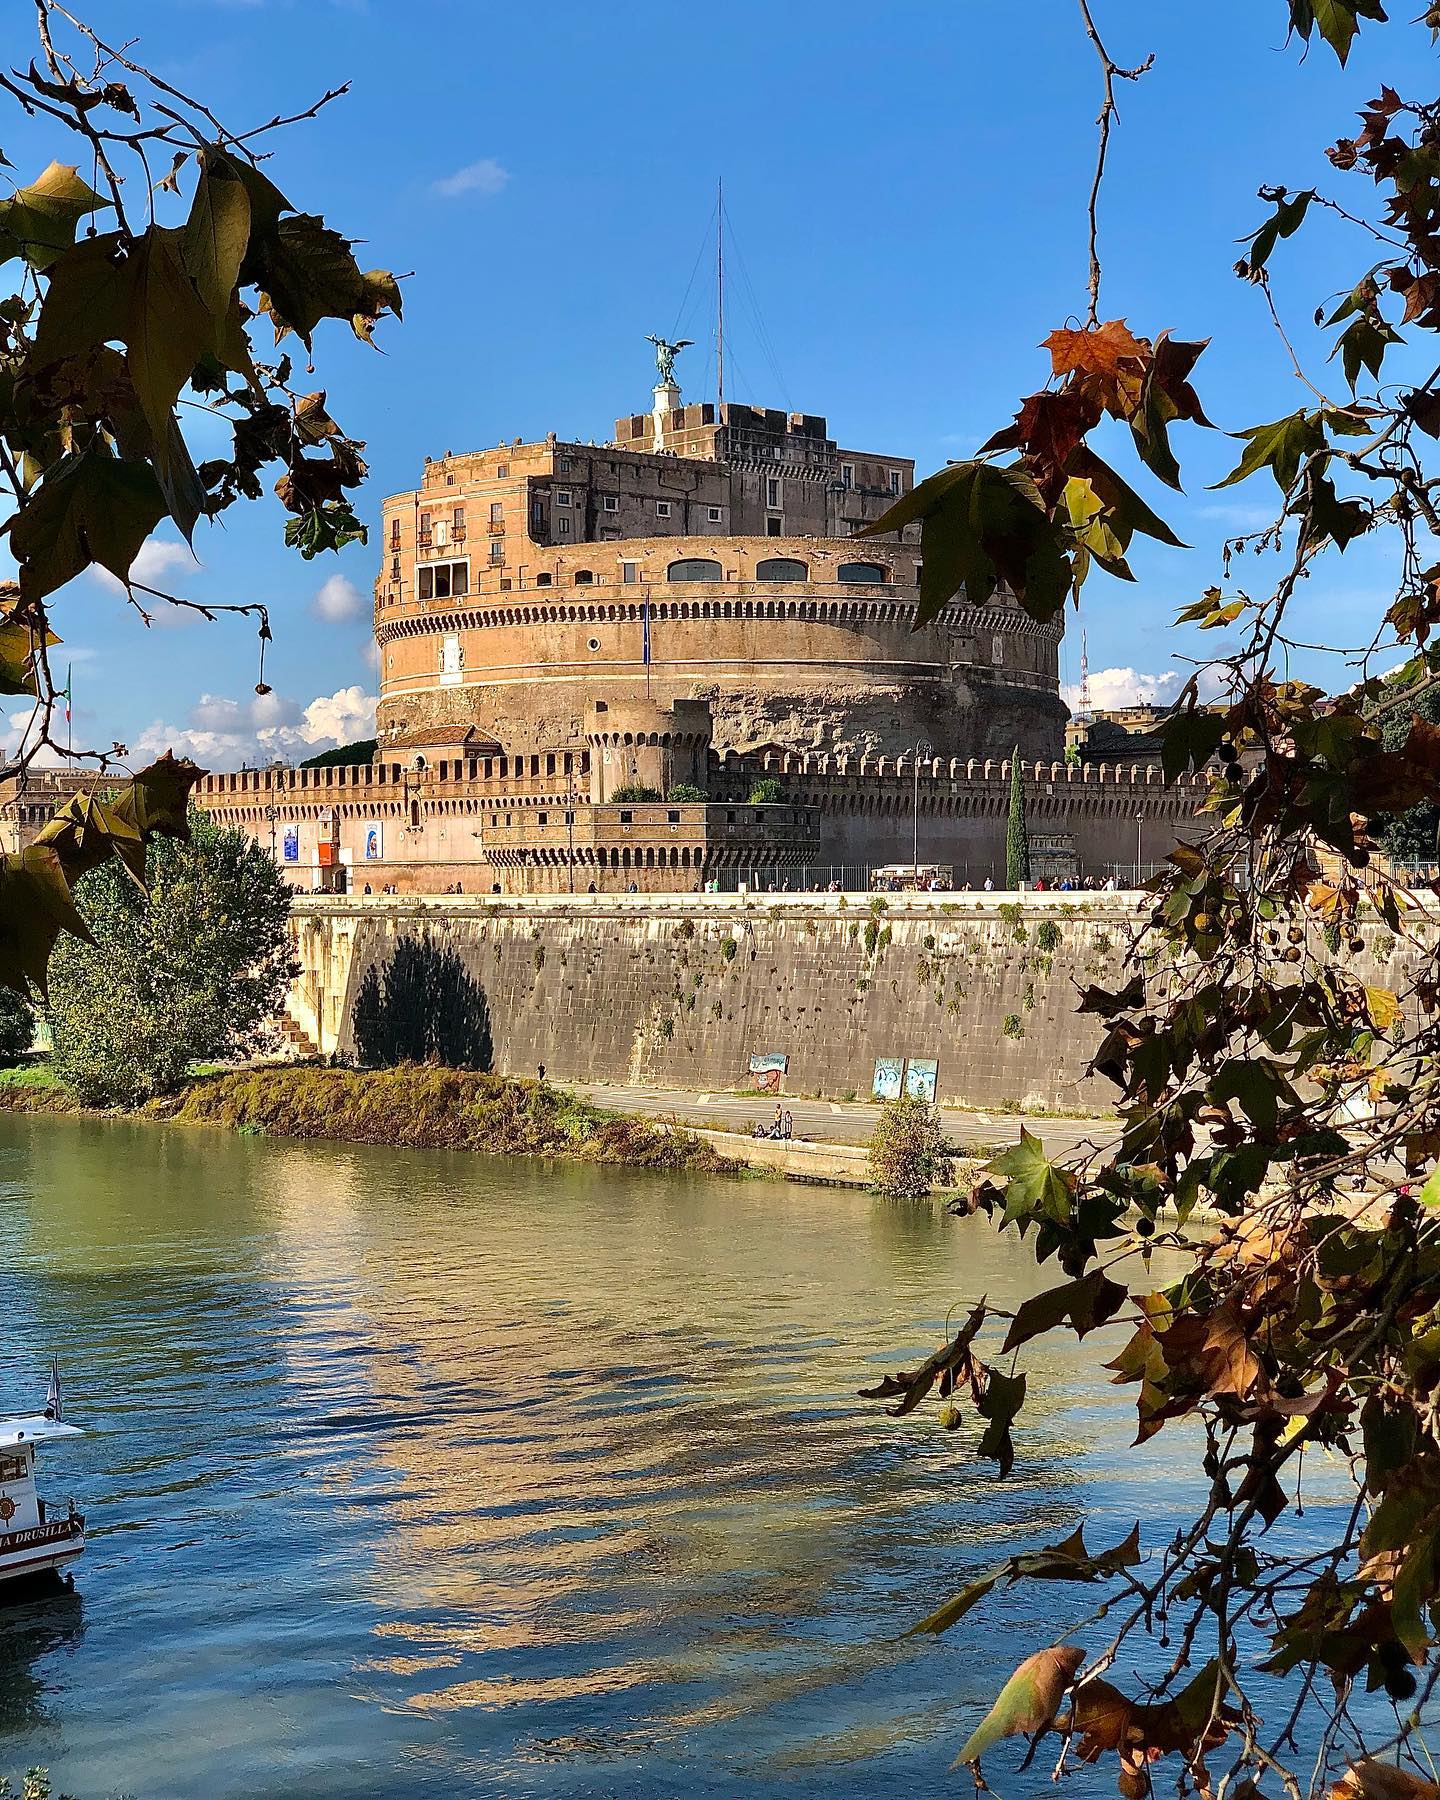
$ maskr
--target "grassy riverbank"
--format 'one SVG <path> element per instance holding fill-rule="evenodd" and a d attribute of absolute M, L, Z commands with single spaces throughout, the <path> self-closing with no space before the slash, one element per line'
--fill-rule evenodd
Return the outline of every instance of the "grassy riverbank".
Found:
<path fill-rule="evenodd" d="M 559 1087 L 425 1065 L 364 1071 L 308 1065 L 275 1065 L 195 1076 L 179 1091 L 116 1115 L 98 1114 L 81 1106 L 67 1087 L 42 1063 L 0 1073 L 0 1110 L 75 1116 L 122 1116 L 216 1125 L 286 1137 L 368 1143 L 410 1148 L 448 1149 L 566 1157 L 580 1161 L 674 1171 L 728 1172 L 737 1167 L 691 1134 L 597 1108 Z"/>

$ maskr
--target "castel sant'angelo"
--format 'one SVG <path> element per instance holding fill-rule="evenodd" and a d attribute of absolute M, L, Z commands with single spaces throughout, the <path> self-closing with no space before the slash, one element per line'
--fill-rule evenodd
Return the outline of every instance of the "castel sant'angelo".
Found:
<path fill-rule="evenodd" d="M 270 846 L 298 888 L 368 892 L 567 893 L 762 887 L 862 886 L 871 868 L 914 861 L 952 868 L 956 884 L 1003 883 L 1011 755 L 1020 757 L 1035 873 L 1101 875 L 1164 856 L 1195 810 L 1197 777 L 1166 786 L 1158 769 L 1066 764 L 1058 666 L 1061 623 L 1037 625 L 1006 595 L 977 607 L 958 595 L 938 621 L 917 630 L 920 531 L 855 539 L 915 482 L 911 458 L 843 448 L 821 416 L 728 403 L 685 403 L 674 373 L 675 346 L 658 339 L 651 409 L 621 418 L 604 446 L 550 437 L 426 459 L 420 486 L 384 500 L 374 601 L 380 687 L 374 757 L 361 765 L 212 772 L 197 789 L 196 802 Z M 23 842 L 49 814 L 55 782 L 34 775 L 0 800 L 14 840 Z"/>

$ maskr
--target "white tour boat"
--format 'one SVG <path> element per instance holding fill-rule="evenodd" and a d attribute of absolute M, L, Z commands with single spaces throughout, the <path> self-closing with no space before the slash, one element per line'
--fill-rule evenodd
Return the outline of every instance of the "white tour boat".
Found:
<path fill-rule="evenodd" d="M 78 1428 L 64 1423 L 58 1369 L 53 1364 L 45 1410 L 39 1415 L 0 1420 L 0 1585 L 61 1569 L 84 1551 L 84 1519 L 71 1500 L 60 1514 L 37 1493 L 35 1474 L 36 1448 L 39 1443 L 82 1435 Z"/>

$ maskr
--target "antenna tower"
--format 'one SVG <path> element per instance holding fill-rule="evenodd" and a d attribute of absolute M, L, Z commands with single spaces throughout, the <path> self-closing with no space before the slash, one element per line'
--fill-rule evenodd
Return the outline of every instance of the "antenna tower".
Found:
<path fill-rule="evenodd" d="M 1080 666 L 1081 678 L 1079 700 L 1079 719 L 1089 724 L 1091 716 L 1091 699 L 1088 672 L 1088 646 L 1087 633 L 1082 630 L 1082 642 Z"/>
<path fill-rule="evenodd" d="M 717 181 L 716 221 L 717 225 L 716 246 L 716 278 L 717 288 L 716 337 L 717 415 L 724 404 L 724 263 L 723 250 L 724 226 L 723 178 Z"/>

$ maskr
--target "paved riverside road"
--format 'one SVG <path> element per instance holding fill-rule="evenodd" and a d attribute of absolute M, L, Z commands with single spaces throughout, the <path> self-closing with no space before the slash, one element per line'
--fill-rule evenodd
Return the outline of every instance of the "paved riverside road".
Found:
<path fill-rule="evenodd" d="M 617 1111 L 676 1120 L 688 1125 L 747 1132 L 757 1123 L 767 1126 L 773 1121 L 776 1099 L 770 1096 L 603 1084 L 564 1083 L 593 1104 Z M 942 1118 L 953 1143 L 998 1146 L 1017 1142 L 1021 1125 L 1040 1137 L 1052 1153 L 1068 1153 L 1083 1143 L 1104 1145 L 1119 1136 L 1115 1119 L 1053 1118 L 943 1107 Z M 879 1104 L 780 1096 L 781 1104 L 792 1113 L 796 1138 L 843 1143 L 867 1143 L 880 1113 Z"/>

